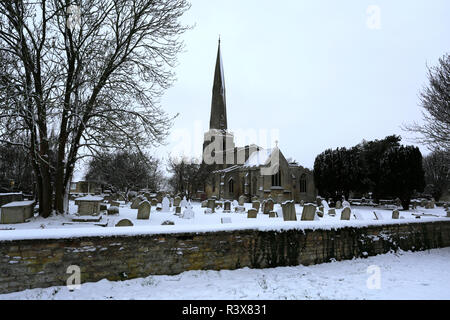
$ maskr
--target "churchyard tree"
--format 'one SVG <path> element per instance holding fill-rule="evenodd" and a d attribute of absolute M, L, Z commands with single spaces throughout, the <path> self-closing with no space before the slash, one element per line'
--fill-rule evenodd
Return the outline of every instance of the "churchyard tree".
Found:
<path fill-rule="evenodd" d="M 450 158 L 450 54 L 445 54 L 439 60 L 438 65 L 428 68 L 428 86 L 425 87 L 420 94 L 420 104 L 422 108 L 423 124 L 419 124 L 415 123 L 407 126 L 404 129 L 421 134 L 417 140 L 425 145 L 431 150 L 440 150 L 444 152 L 449 160 Z"/>
<path fill-rule="evenodd" d="M 436 200 L 440 199 L 444 192 L 450 188 L 450 162 L 446 153 L 440 150 L 436 150 L 431 153 L 423 158 L 423 166 L 425 173 L 425 179 L 426 187 L 425 192 L 431 194 Z"/>
<path fill-rule="evenodd" d="M 120 151 L 113 153 L 103 153 L 92 158 L 89 163 L 86 175 L 86 180 L 99 182 L 107 185 L 117 192 L 123 192 L 126 200 L 128 197 L 128 192 L 132 190 L 147 189 L 154 191 L 160 190 L 159 189 L 162 178 L 162 174 L 160 166 L 160 160 L 145 154 L 137 152 Z"/>
<path fill-rule="evenodd" d="M 186 0 L 92 0 L 82 1 L 60 0 L 10 1 L 0 1 L 0 142 L 25 149 L 29 155 L 37 184 L 40 215 L 47 217 L 54 209 L 58 214 L 67 211 L 69 186 L 77 160 L 102 152 L 126 149 L 141 152 L 143 148 L 161 143 L 167 135 L 173 119 L 160 108 L 159 101 L 162 93 L 172 84 L 174 77 L 172 70 L 178 53 L 183 46 L 179 36 L 188 28 L 180 23 L 179 19 L 189 6 Z M 55 132 L 56 142 L 54 150 L 55 164 L 50 161 L 51 151 L 50 132 Z"/>

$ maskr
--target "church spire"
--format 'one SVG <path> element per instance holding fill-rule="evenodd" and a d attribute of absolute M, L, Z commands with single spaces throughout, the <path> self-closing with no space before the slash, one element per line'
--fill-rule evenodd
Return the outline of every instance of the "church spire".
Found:
<path fill-rule="evenodd" d="M 225 86 L 223 68 L 221 55 L 220 48 L 220 38 L 219 36 L 218 46 L 218 50 L 217 54 L 215 70 L 213 87 L 212 94 L 211 111 L 210 118 L 210 129 L 216 129 L 227 130 L 226 100 L 225 95 Z"/>

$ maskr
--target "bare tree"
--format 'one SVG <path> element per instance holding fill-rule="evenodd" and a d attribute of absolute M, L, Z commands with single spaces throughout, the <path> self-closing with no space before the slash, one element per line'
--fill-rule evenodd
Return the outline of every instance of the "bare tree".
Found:
<path fill-rule="evenodd" d="M 444 152 L 438 150 L 431 153 L 423 158 L 423 166 L 425 173 L 425 181 L 427 185 L 426 190 L 438 201 L 442 195 L 445 194 L 450 186 L 450 162 L 447 156 Z"/>
<path fill-rule="evenodd" d="M 82 157 L 94 155 L 99 151 L 111 151 L 124 148 L 141 152 L 143 147 L 155 145 L 163 141 L 173 120 L 159 107 L 159 97 L 173 83 L 174 76 L 170 68 L 174 66 L 177 53 L 183 48 L 179 36 L 188 28 L 180 24 L 179 18 L 190 7 L 186 0 L 38 0 L 34 1 L 12 0 L 0 2 L 0 141 L 28 149 L 37 181 L 40 213 L 46 218 L 54 208 L 59 213 L 66 212 L 69 186 L 76 161 Z M 56 164 L 53 169 L 50 161 L 51 147 L 49 133 L 53 130 L 56 136 L 55 150 Z M 50 180 L 54 170 L 54 185 Z M 52 200 L 53 190 L 55 194 L 54 204 Z"/>
<path fill-rule="evenodd" d="M 428 73 L 429 85 L 422 90 L 420 97 L 420 101 L 423 108 L 422 115 L 423 113 L 424 124 L 420 125 L 416 123 L 404 127 L 406 130 L 418 133 L 422 136 L 416 140 L 426 145 L 432 150 L 440 149 L 446 153 L 449 160 L 450 150 L 450 54 L 446 54 L 438 60 L 440 65 L 428 68 Z"/>

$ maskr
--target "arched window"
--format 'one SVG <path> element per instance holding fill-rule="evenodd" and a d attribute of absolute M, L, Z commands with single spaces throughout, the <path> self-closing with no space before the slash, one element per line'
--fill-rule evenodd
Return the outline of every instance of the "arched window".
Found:
<path fill-rule="evenodd" d="M 273 175 L 272 176 L 272 186 L 281 186 L 281 170 L 279 169 L 277 173 Z"/>
<path fill-rule="evenodd" d="M 299 184 L 301 194 L 302 193 L 306 193 L 306 175 L 304 174 L 303 173 L 300 177 Z"/>
<path fill-rule="evenodd" d="M 234 193 L 234 183 L 233 179 L 230 179 L 228 182 L 228 189 L 229 193 Z"/>
<path fill-rule="evenodd" d="M 252 194 L 255 195 L 256 195 L 257 191 L 257 178 L 255 177 L 253 177 L 252 182 Z"/>

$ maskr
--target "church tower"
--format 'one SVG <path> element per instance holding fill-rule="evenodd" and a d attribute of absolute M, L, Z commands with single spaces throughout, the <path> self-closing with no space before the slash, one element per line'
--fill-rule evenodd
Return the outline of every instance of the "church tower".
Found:
<path fill-rule="evenodd" d="M 203 153 L 203 162 L 207 164 L 213 164 L 218 169 L 226 168 L 234 163 L 234 137 L 232 133 L 228 132 L 227 121 L 225 85 L 224 73 L 221 53 L 220 48 L 220 38 L 219 38 L 212 92 L 210 120 L 209 131 L 206 132 L 204 136 Z"/>

